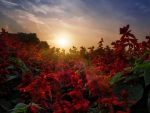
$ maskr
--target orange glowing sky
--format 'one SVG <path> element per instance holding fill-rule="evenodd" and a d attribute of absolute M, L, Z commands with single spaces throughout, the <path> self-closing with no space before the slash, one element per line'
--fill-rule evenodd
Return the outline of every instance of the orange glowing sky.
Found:
<path fill-rule="evenodd" d="M 102 37 L 104 40 L 104 45 L 110 45 L 112 41 L 118 40 L 120 36 L 119 33 L 119 28 L 130 24 L 130 29 L 134 32 L 132 32 L 140 41 L 144 40 L 145 36 L 150 35 L 149 28 L 150 30 L 150 11 L 149 4 L 150 6 L 150 1 L 134 0 L 128 0 L 124 1 L 118 0 L 114 1 L 110 0 L 0 0 L 0 24 L 1 28 L 5 28 L 9 32 L 18 33 L 16 32 L 36 33 L 39 39 L 43 41 L 47 41 L 51 48 L 52 46 L 68 49 L 74 46 L 78 48 L 82 46 L 87 48 L 93 46 L 97 47 L 100 40 Z M 59 42 L 62 40 L 63 43 Z"/>

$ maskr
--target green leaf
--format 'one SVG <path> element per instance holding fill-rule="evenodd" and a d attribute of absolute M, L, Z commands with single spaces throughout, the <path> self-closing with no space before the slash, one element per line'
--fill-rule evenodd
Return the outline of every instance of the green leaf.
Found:
<path fill-rule="evenodd" d="M 144 67 L 144 69 L 150 66 L 150 62 L 144 62 L 141 64 L 139 64 L 134 67 L 135 70 L 136 68 L 139 69 L 139 68 L 143 69 Z"/>
<path fill-rule="evenodd" d="M 25 109 L 17 109 L 17 110 L 10 112 L 13 113 L 25 113 L 27 112 L 23 110 Z"/>
<path fill-rule="evenodd" d="M 21 59 L 17 59 L 17 62 L 16 63 L 18 67 L 22 70 L 22 73 L 24 73 L 30 70 L 26 67 L 26 66 Z"/>
<path fill-rule="evenodd" d="M 2 61 L 3 60 L 0 56 L 0 61 Z"/>
<path fill-rule="evenodd" d="M 11 65 L 6 68 L 7 69 L 14 69 L 14 65 Z"/>
<path fill-rule="evenodd" d="M 41 69 L 35 69 L 36 74 L 39 75 L 41 71 Z"/>
<path fill-rule="evenodd" d="M 145 73 L 144 77 L 145 85 L 146 86 L 150 84 L 150 67 L 149 67 L 145 69 Z"/>
<path fill-rule="evenodd" d="M 138 73 L 137 77 L 144 77 L 144 72 L 139 74 Z"/>
<path fill-rule="evenodd" d="M 14 57 L 10 57 L 10 58 L 6 60 L 9 62 L 16 62 L 16 58 Z"/>
<path fill-rule="evenodd" d="M 33 103 L 32 104 L 33 106 L 37 106 L 35 107 L 39 109 L 45 109 L 43 108 L 37 104 Z"/>
<path fill-rule="evenodd" d="M 128 67 L 124 68 L 124 70 L 131 71 L 132 69 L 132 67 Z"/>
<path fill-rule="evenodd" d="M 23 64 L 22 60 L 18 59 L 17 60 L 17 64 L 19 67 L 23 66 Z"/>
<path fill-rule="evenodd" d="M 117 82 L 119 78 L 123 75 L 123 72 L 118 72 L 117 74 L 110 78 L 109 82 L 112 86 L 115 82 Z"/>
<path fill-rule="evenodd" d="M 14 110 L 20 108 L 28 106 L 27 105 L 23 103 L 19 103 L 12 109 Z"/>
<path fill-rule="evenodd" d="M 124 76 L 125 77 L 121 77 L 116 81 L 119 82 L 125 80 L 126 77 Z"/>
<path fill-rule="evenodd" d="M 22 63 L 22 67 L 19 68 L 22 68 L 24 72 L 30 71 L 29 70 L 23 62 Z"/>
<path fill-rule="evenodd" d="M 23 103 L 19 103 L 13 108 L 11 113 L 26 113 L 28 105 L 27 105 Z"/>
<path fill-rule="evenodd" d="M 23 73 L 29 71 L 29 70 L 21 59 L 13 57 L 11 57 L 7 60 L 10 62 L 14 62 L 15 64 L 15 66 L 19 67 L 22 71 Z M 12 65 L 7 68 L 9 69 L 13 69 L 14 68 L 13 65 Z"/>
<path fill-rule="evenodd" d="M 104 109 L 99 112 L 100 113 L 108 113 L 108 110 Z"/>
<path fill-rule="evenodd" d="M 145 58 L 150 54 L 150 50 L 149 50 L 145 52 L 143 56 L 142 56 L 138 59 L 136 60 L 135 65 L 140 64 L 143 60 Z"/>
<path fill-rule="evenodd" d="M 12 75 L 18 75 L 19 77 L 19 74 L 17 70 L 13 70 L 15 71 L 12 71 Z"/>
<path fill-rule="evenodd" d="M 146 60 L 143 62 L 149 62 L 150 64 L 150 60 Z"/>
<path fill-rule="evenodd" d="M 150 50 L 147 50 L 141 58 L 140 56 L 140 61 L 141 61 L 149 55 L 150 51 Z"/>
<path fill-rule="evenodd" d="M 127 75 L 124 81 L 124 83 L 137 78 L 136 76 L 132 75 Z"/>
<path fill-rule="evenodd" d="M 114 91 L 115 97 L 116 95 L 121 102 L 123 99 L 121 95 L 121 92 L 124 90 L 126 90 L 129 96 L 128 99 L 136 103 L 136 102 L 140 100 L 143 95 L 143 91 L 144 91 L 143 87 L 139 84 L 132 84 L 134 85 L 125 83 L 119 83 L 121 84 L 117 84 L 114 88 Z"/>
<path fill-rule="evenodd" d="M 6 74 L 7 81 L 14 79 L 18 77 L 17 75 L 10 75 Z"/>
<path fill-rule="evenodd" d="M 3 99 L 1 100 L 0 101 L 0 105 L 4 110 L 8 111 L 13 108 L 12 107 L 11 103 Z"/>
<path fill-rule="evenodd" d="M 96 108 L 90 108 L 90 113 L 100 113 L 100 111 Z"/>
<path fill-rule="evenodd" d="M 150 113 L 150 91 L 148 95 L 148 99 L 147 106 Z"/>

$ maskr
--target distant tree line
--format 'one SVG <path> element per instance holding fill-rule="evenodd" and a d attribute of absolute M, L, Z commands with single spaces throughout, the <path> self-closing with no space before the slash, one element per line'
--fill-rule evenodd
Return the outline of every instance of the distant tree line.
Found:
<path fill-rule="evenodd" d="M 24 33 L 20 32 L 22 33 L 18 32 L 20 33 L 15 34 L 17 33 L 8 33 L 9 37 L 11 35 L 17 35 L 21 41 L 25 42 L 27 44 L 32 44 L 39 45 L 39 49 L 40 48 L 48 49 L 49 47 L 48 43 L 45 41 L 40 41 L 36 34 L 37 33 Z M 3 28 L 2 30 L 4 30 Z M 0 35 L 1 37 L 1 33 Z"/>

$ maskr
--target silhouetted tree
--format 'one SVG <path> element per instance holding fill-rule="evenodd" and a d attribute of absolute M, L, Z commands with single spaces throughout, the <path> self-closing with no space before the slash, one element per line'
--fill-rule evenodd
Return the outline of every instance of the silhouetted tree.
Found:
<path fill-rule="evenodd" d="M 38 45 L 38 49 L 48 49 L 49 47 L 48 43 L 45 41 L 40 41 Z"/>
<path fill-rule="evenodd" d="M 20 39 L 21 40 L 26 43 L 30 43 L 39 44 L 40 41 L 37 37 L 36 33 L 28 33 L 30 34 L 24 33 L 18 33 L 17 35 Z"/>

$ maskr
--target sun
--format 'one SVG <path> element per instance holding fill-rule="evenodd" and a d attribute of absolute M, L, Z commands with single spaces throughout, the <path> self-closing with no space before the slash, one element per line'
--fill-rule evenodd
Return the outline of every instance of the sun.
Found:
<path fill-rule="evenodd" d="M 69 46 L 70 40 L 69 39 L 70 37 L 68 33 L 64 32 L 57 34 L 55 38 L 56 38 L 55 41 L 58 47 L 64 48 L 68 46 Z"/>
<path fill-rule="evenodd" d="M 54 47 L 59 48 L 62 50 L 63 48 L 67 53 L 72 46 L 74 41 L 73 36 L 70 32 L 66 31 L 58 31 L 56 32 L 51 35 L 50 36 L 50 37 L 53 36 L 52 39 L 53 37 L 52 41 L 51 38 L 49 41 L 50 45 Z"/>
<path fill-rule="evenodd" d="M 63 38 L 60 38 L 58 41 L 59 44 L 64 46 L 65 45 L 67 44 L 67 39 Z"/>

